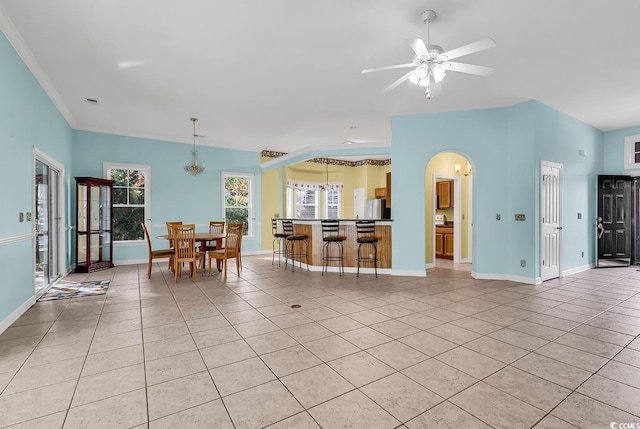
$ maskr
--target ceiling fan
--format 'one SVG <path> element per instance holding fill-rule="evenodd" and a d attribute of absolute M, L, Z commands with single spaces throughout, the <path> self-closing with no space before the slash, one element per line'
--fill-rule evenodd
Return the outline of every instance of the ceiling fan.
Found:
<path fill-rule="evenodd" d="M 451 50 L 444 52 L 441 46 L 430 44 L 429 25 L 438 16 L 434 10 L 427 10 L 421 13 L 421 18 L 427 25 L 427 44 L 420 38 L 409 39 L 408 43 L 415 55 L 410 63 L 401 64 L 383 67 L 361 70 L 365 73 L 404 68 L 414 68 L 383 90 L 383 92 L 388 92 L 394 89 L 407 80 L 416 85 L 426 87 L 426 98 L 431 99 L 433 95 L 441 92 L 440 83 L 444 78 L 447 71 L 452 71 L 482 76 L 489 76 L 496 70 L 491 67 L 455 62 L 451 62 L 450 60 L 492 48 L 496 46 L 495 40 L 488 38 Z"/>

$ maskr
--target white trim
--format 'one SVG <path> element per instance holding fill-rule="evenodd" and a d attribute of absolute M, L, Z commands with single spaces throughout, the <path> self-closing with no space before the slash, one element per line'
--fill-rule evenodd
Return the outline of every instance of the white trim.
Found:
<path fill-rule="evenodd" d="M 568 269 L 562 272 L 562 276 L 569 276 L 577 274 L 582 272 L 587 271 L 593 268 L 595 268 L 595 263 L 592 263 L 588 264 Z"/>
<path fill-rule="evenodd" d="M 39 83 L 71 128 L 75 128 L 76 124 L 75 120 L 70 110 L 45 73 L 26 43 L 5 11 L 0 4 L 0 28 L 16 52 Z"/>
<path fill-rule="evenodd" d="M 473 181 L 473 175 L 468 175 L 468 197 L 467 206 L 468 210 L 466 222 L 467 222 L 467 258 L 461 259 L 461 263 L 472 263 L 473 257 L 473 249 L 472 245 L 473 241 Z"/>
<path fill-rule="evenodd" d="M 145 191 L 144 196 L 144 222 L 148 229 L 151 227 L 151 199 L 152 191 L 151 187 L 152 177 L 152 170 L 151 165 L 120 163 L 119 162 L 103 161 L 103 178 L 111 179 L 109 172 L 111 169 L 125 170 L 123 169 L 144 171 L 145 177 L 145 182 L 144 187 Z M 140 240 L 125 240 L 113 241 L 113 246 L 130 244 L 133 245 L 145 245 L 144 237 Z"/>
<path fill-rule="evenodd" d="M 35 296 L 31 296 L 30 298 L 18 307 L 2 321 L 0 321 L 0 335 L 13 324 L 23 314 L 33 305 L 34 305 L 36 301 Z"/>
<path fill-rule="evenodd" d="M 127 265 L 148 264 L 148 258 L 144 258 L 146 259 L 140 259 L 120 260 L 115 260 L 114 259 L 113 264 L 117 266 L 122 265 Z"/>
<path fill-rule="evenodd" d="M 3 238 L 0 238 L 0 246 L 14 243 L 22 241 L 29 240 L 34 238 L 34 233 L 29 233 L 31 234 L 24 234 L 22 235 Z"/>
<path fill-rule="evenodd" d="M 426 270 L 401 270 L 391 269 L 391 273 L 389 274 L 396 276 L 403 276 L 422 277 L 427 277 L 427 273 Z"/>
<path fill-rule="evenodd" d="M 530 277 L 521 276 L 506 274 L 480 273 L 473 271 L 471 273 L 472 277 L 476 279 L 487 280 L 503 280 L 517 282 L 527 284 L 533 284 L 535 285 L 542 284 L 542 279 L 539 277 L 532 278 Z"/>
<path fill-rule="evenodd" d="M 472 258 L 461 258 L 461 262 L 459 263 L 472 263 Z"/>
<path fill-rule="evenodd" d="M 640 142 L 640 133 L 635 135 L 631 135 L 624 138 L 624 170 L 636 170 L 640 167 L 640 163 L 636 163 L 634 157 L 635 152 L 635 148 L 633 147 L 636 142 Z"/>
<path fill-rule="evenodd" d="M 436 266 L 435 262 L 431 263 L 426 263 L 425 265 L 425 269 L 432 269 L 436 267 Z"/>

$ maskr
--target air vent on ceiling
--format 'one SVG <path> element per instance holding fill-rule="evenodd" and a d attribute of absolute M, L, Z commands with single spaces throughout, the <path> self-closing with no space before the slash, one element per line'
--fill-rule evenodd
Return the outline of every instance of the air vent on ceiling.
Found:
<path fill-rule="evenodd" d="M 89 104 L 97 105 L 99 104 L 99 100 L 92 98 L 85 98 L 85 102 Z"/>

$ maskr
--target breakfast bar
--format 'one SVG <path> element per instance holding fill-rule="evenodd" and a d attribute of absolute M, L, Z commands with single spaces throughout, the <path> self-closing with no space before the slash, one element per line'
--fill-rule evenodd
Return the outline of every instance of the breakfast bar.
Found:
<path fill-rule="evenodd" d="M 308 236 L 308 261 L 310 270 L 321 271 L 323 264 L 323 242 L 322 225 L 320 219 L 291 219 L 293 222 L 295 235 L 303 234 Z M 356 223 L 356 219 L 340 219 L 340 235 L 346 237 L 343 244 L 343 263 L 346 272 L 356 272 L 357 266 L 357 253 L 358 249 Z M 390 269 L 392 265 L 391 244 L 392 220 L 375 220 L 375 235 L 378 240 L 376 244 L 377 250 L 377 269 Z M 373 262 L 361 263 L 360 271 L 366 273 L 373 273 Z M 329 271 L 337 272 L 338 268 L 336 260 L 329 263 Z M 363 246 L 362 256 L 368 256 L 371 252 L 370 246 Z"/>

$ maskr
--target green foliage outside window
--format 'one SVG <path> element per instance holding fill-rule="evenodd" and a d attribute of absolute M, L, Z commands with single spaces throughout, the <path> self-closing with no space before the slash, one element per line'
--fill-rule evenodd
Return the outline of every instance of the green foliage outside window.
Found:
<path fill-rule="evenodd" d="M 227 223 L 244 223 L 243 235 L 249 235 L 250 189 L 250 179 L 246 177 L 230 176 L 226 176 L 224 180 L 224 186 L 225 218 Z"/>
<path fill-rule="evenodd" d="M 114 180 L 113 235 L 114 241 L 140 240 L 145 239 L 141 225 L 144 221 L 145 217 L 145 178 L 144 171 L 123 169 L 110 169 L 111 180 Z"/>

